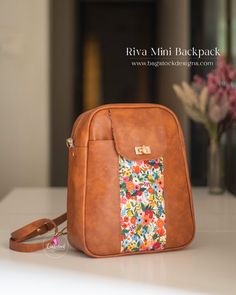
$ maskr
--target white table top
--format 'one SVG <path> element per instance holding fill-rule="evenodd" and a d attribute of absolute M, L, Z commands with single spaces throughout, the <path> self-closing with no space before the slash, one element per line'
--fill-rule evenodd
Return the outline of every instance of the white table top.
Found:
<path fill-rule="evenodd" d="M 89 258 L 71 248 L 59 257 L 48 254 L 45 250 L 32 253 L 18 253 L 8 249 L 8 238 L 11 231 L 36 219 L 44 217 L 55 217 L 66 210 L 66 190 L 62 188 L 17 188 L 8 194 L 0 203 L 0 290 L 1 294 L 38 294 L 62 294 L 67 292 L 71 294 L 156 294 L 236 294 L 236 197 L 226 193 L 222 195 L 208 195 L 205 188 L 193 188 L 197 227 L 195 241 L 186 250 L 148 255 L 141 255 L 125 257 L 100 259 Z"/>

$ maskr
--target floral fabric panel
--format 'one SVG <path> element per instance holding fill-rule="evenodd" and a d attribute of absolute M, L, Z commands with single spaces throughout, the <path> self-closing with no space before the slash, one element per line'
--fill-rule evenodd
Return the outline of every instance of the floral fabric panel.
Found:
<path fill-rule="evenodd" d="M 166 225 L 165 218 L 164 193 L 163 158 L 161 157 L 155 160 L 139 161 L 130 161 L 120 156 L 119 159 L 120 195 L 121 213 L 121 252 L 132 252 L 152 250 L 163 249 L 166 243 Z"/>

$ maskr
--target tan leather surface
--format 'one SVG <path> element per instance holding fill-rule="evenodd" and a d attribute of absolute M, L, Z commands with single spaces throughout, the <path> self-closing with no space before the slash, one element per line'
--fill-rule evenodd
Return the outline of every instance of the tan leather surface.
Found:
<path fill-rule="evenodd" d="M 166 130 L 163 118 L 166 112 L 162 110 L 155 107 L 151 108 L 144 108 L 146 107 L 133 110 L 135 109 L 128 109 L 124 110 L 116 109 L 110 109 L 113 130 L 113 134 L 115 141 L 117 152 L 125 158 L 131 160 L 142 160 L 153 159 L 157 158 L 165 153 L 167 145 L 166 134 Z M 135 150 L 135 146 L 141 146 L 143 145 L 150 146 L 151 152 L 149 155 L 136 155 Z"/>
<path fill-rule="evenodd" d="M 84 113 L 83 113 L 78 117 L 73 126 L 71 137 L 73 138 L 75 146 L 86 147 L 88 142 L 89 136 L 90 121 L 93 113 L 95 111 L 88 111 Z"/>
<path fill-rule="evenodd" d="M 163 106 L 148 104 L 121 104 L 117 105 L 106 105 L 85 113 L 78 119 L 73 128 L 72 135 L 77 147 L 70 151 L 68 189 L 68 237 L 70 242 L 74 247 L 83 251 L 87 254 L 96 257 L 105 256 L 128 255 L 120 252 L 119 190 L 118 171 L 118 153 L 131 160 L 155 158 L 159 156 L 164 156 L 165 201 L 167 232 L 167 241 L 166 250 L 177 249 L 186 246 L 192 239 L 194 235 L 194 218 L 189 179 L 182 135 L 179 124 L 172 112 Z M 137 156 L 134 152 L 134 145 L 149 145 L 151 149 L 151 154 L 147 156 L 143 155 Z M 115 141 L 115 148 L 112 140 L 113 136 Z M 110 183 L 107 178 L 111 179 Z M 73 151 L 75 156 L 72 156 Z"/>
<path fill-rule="evenodd" d="M 90 129 L 89 139 L 92 140 L 109 140 L 113 139 L 112 129 L 110 116 L 109 114 L 109 110 L 105 109 L 98 112 L 96 114 L 93 118 L 91 122 Z"/>
<path fill-rule="evenodd" d="M 116 254 L 120 252 L 120 203 L 118 166 L 119 168 L 118 158 L 114 148 L 114 144 L 112 140 L 104 140 L 100 141 L 89 141 L 88 158 L 87 188 L 86 193 L 85 222 L 86 233 L 85 234 L 87 247 L 89 251 L 97 255 L 103 255 Z"/>
<path fill-rule="evenodd" d="M 67 210 L 67 217 L 68 215 L 67 227 L 68 239 L 71 245 L 76 248 L 85 252 L 84 224 L 84 217 L 85 195 L 86 182 L 87 152 L 87 147 L 77 147 L 69 150 L 69 168 L 68 175 Z"/>

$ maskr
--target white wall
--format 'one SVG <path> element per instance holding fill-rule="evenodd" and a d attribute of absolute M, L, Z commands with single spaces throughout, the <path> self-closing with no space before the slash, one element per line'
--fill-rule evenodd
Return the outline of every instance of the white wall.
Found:
<path fill-rule="evenodd" d="M 48 185 L 49 181 L 49 0 L 0 0 L 0 198 L 8 191 L 16 186 L 43 186 Z"/>

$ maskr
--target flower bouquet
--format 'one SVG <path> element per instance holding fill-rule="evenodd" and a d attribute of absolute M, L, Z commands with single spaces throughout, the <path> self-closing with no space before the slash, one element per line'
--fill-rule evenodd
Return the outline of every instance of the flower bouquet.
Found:
<path fill-rule="evenodd" d="M 233 123 L 236 122 L 236 70 L 229 64 L 227 64 L 224 58 L 220 57 L 217 61 L 217 65 L 215 69 L 208 73 L 206 80 L 196 74 L 191 85 L 186 82 L 184 82 L 180 85 L 173 84 L 173 88 L 176 94 L 182 103 L 187 114 L 191 119 L 204 125 L 204 126 L 208 132 L 210 140 L 208 174 L 208 184 L 211 192 L 216 193 L 222 193 L 224 189 L 224 170 L 222 153 L 220 147 L 220 141 L 222 136 L 228 129 L 232 128 Z"/>

